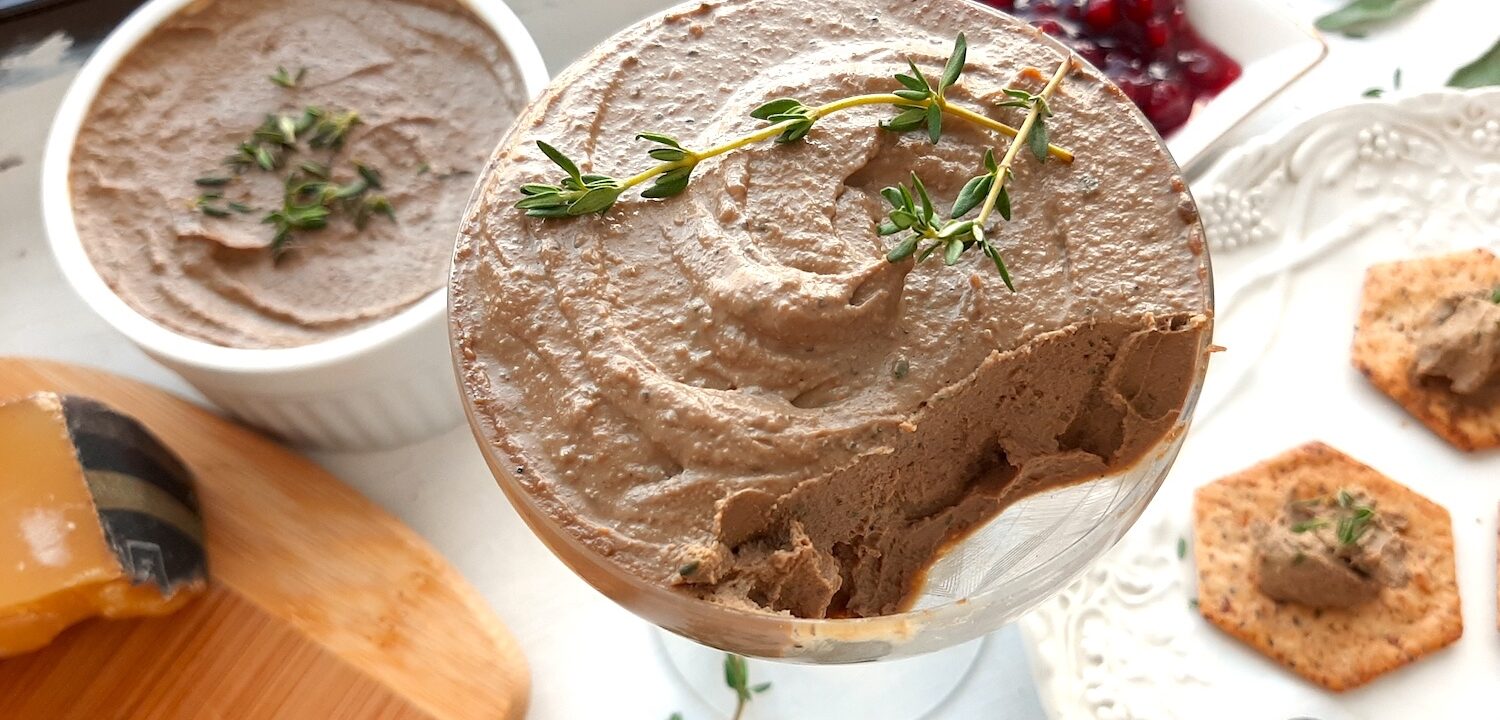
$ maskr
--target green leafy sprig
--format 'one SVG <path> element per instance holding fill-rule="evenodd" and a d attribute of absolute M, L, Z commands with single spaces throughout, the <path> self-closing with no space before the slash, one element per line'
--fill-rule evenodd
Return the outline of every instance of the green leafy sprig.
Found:
<path fill-rule="evenodd" d="M 291 247 L 296 233 L 324 229 L 334 216 L 346 216 L 362 231 L 376 214 L 395 220 L 395 209 L 389 198 L 376 192 L 384 186 L 379 170 L 357 161 L 353 163 L 355 177 L 348 184 L 334 182 L 333 154 L 340 152 L 352 128 L 361 123 L 358 112 L 309 106 L 298 111 L 267 114 L 263 120 L 224 162 L 233 174 L 199 177 L 194 183 L 206 191 L 194 200 L 194 209 L 207 216 L 222 219 L 255 211 L 247 204 L 224 200 L 223 189 L 233 183 L 238 175 L 249 171 L 278 172 L 290 165 L 294 154 L 319 150 L 330 153 L 329 161 L 301 160 L 286 174 L 280 206 L 262 215 L 262 223 L 274 228 L 270 251 L 274 260 L 279 262 Z M 268 79 L 283 88 L 294 88 L 305 78 L 305 67 L 292 74 L 280 66 Z"/>
<path fill-rule="evenodd" d="M 896 132 L 908 132 L 925 126 L 931 142 L 938 143 L 941 137 L 943 110 L 946 103 L 943 93 L 957 82 L 966 63 L 967 47 L 965 35 L 960 34 L 948 59 L 938 85 L 934 88 L 925 76 L 908 57 L 909 74 L 896 74 L 895 79 L 905 88 L 892 93 L 899 98 L 920 105 L 908 107 L 882 125 L 885 129 Z"/>
<path fill-rule="evenodd" d="M 1375 518 L 1374 507 L 1356 504 L 1352 495 L 1345 490 L 1340 490 L 1337 496 L 1337 504 L 1344 513 L 1340 515 L 1335 531 L 1335 535 L 1341 545 L 1347 546 L 1354 545 L 1369 529 Z"/>
<path fill-rule="evenodd" d="M 765 692 L 771 688 L 771 683 L 767 682 L 751 685 L 749 679 L 748 665 L 744 657 L 726 652 L 724 662 L 724 675 L 726 684 L 736 693 L 736 707 L 732 716 L 732 720 L 740 720 L 746 707 L 755 695 Z"/>
<path fill-rule="evenodd" d="M 974 219 L 963 220 L 957 219 L 983 200 L 985 190 L 980 189 L 994 181 L 995 175 L 989 174 L 971 179 L 952 207 L 948 218 L 939 218 L 929 195 L 919 177 L 911 175 L 912 189 L 901 183 L 881 190 L 881 194 L 892 207 L 887 219 L 877 226 L 879 235 L 890 235 L 910 231 L 887 252 L 886 259 L 893 264 L 915 256 L 918 264 L 941 250 L 945 265 L 955 265 L 966 250 L 978 246 L 993 263 L 1008 288 L 1014 290 L 1013 282 L 999 252 L 987 239 L 982 228 Z M 997 172 L 992 152 L 986 152 L 986 163 L 993 173 Z M 1001 211 L 1002 217 L 1009 219 L 1008 201 Z"/>
<path fill-rule="evenodd" d="M 1359 504 L 1348 490 L 1340 490 L 1332 497 L 1313 498 L 1300 503 L 1304 505 L 1315 505 L 1322 504 L 1333 509 L 1336 517 L 1316 516 L 1293 524 L 1290 529 L 1294 533 L 1304 533 L 1333 525 L 1335 538 L 1341 546 L 1351 546 L 1357 543 L 1369 530 L 1376 518 L 1376 511 L 1372 506 Z"/>
<path fill-rule="evenodd" d="M 284 88 L 291 89 L 297 87 L 303 79 L 307 72 L 307 68 L 303 67 L 298 70 L 295 74 L 288 72 L 286 68 L 278 66 L 275 73 L 267 77 L 271 82 Z"/>
<path fill-rule="evenodd" d="M 565 173 L 556 183 L 526 183 L 515 206 L 534 218 L 562 218 L 607 212 L 625 191 L 647 182 L 653 183 L 640 194 L 651 199 L 668 198 L 684 192 L 698 163 L 771 138 L 782 145 L 804 140 L 821 118 L 844 110 L 867 105 L 892 105 L 898 112 L 880 126 L 893 133 L 924 129 L 932 143 L 940 142 L 944 115 L 951 115 L 1014 139 L 1003 160 L 996 164 L 992 150 L 985 153 L 985 173 L 968 181 L 946 219 L 939 220 L 922 183 L 913 175 L 911 190 L 900 184 L 881 193 L 893 205 L 888 219 L 879 225 L 882 236 L 909 231 L 886 256 L 890 262 L 900 262 L 915 254 L 922 260 L 941 249 L 948 264 L 955 264 L 966 249 L 979 248 L 992 260 L 1008 288 L 1015 288 L 997 249 L 985 236 L 984 225 L 997 209 L 1003 218 L 1010 219 L 1010 199 L 1007 188 L 1016 151 L 1023 141 L 1042 162 L 1049 156 L 1070 163 L 1074 155 L 1049 141 L 1045 120 L 1052 115 L 1046 100 L 1072 68 L 1071 59 L 1065 60 L 1040 94 L 1010 87 L 1000 107 L 1025 108 L 1028 117 L 1019 129 L 949 101 L 944 94 L 959 81 L 967 61 L 967 38 L 959 33 L 938 82 L 934 83 L 908 58 L 908 72 L 894 75 L 900 88 L 890 93 L 857 95 L 813 107 L 795 98 L 776 98 L 752 110 L 750 116 L 769 124 L 754 132 L 703 150 L 692 150 L 670 135 L 642 131 L 635 138 L 652 143 L 646 155 L 659 164 L 628 178 L 582 172 L 578 164 L 546 141 L 535 142 L 543 154 Z M 982 208 L 974 219 L 961 219 L 976 207 Z"/>
<path fill-rule="evenodd" d="M 1051 115 L 1046 100 L 1071 69 L 1071 60 L 1065 60 L 1038 94 L 1016 89 L 1003 90 L 1008 99 L 1001 106 L 1027 109 L 1027 115 L 1002 160 L 997 164 L 992 150 L 986 150 L 984 161 L 985 173 L 970 179 L 959 192 L 947 219 L 936 220 L 933 205 L 919 178 L 913 173 L 912 182 L 915 195 L 903 185 L 882 190 L 882 195 L 892 207 L 887 219 L 878 225 L 877 232 L 883 236 L 909 231 L 887 254 L 886 259 L 893 264 L 914 257 L 919 264 L 941 249 L 945 265 L 955 265 L 967 250 L 978 248 L 991 261 L 1008 289 L 1015 292 L 1014 283 L 998 249 L 988 238 L 984 229 L 992 213 L 997 211 L 1005 221 L 1011 220 L 1011 201 L 1007 187 L 1013 175 L 1011 168 L 1024 142 L 1041 163 L 1049 156 L 1049 145 L 1046 141 L 1045 119 Z M 972 219 L 962 219 L 977 206 L 981 209 Z"/>

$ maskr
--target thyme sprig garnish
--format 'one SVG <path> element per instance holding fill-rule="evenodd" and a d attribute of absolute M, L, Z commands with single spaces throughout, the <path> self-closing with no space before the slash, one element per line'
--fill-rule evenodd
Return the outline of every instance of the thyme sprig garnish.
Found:
<path fill-rule="evenodd" d="M 271 82 L 284 88 L 291 89 L 297 87 L 306 75 L 307 71 L 305 67 L 299 68 L 295 74 L 288 72 L 283 66 L 278 66 L 275 73 L 267 77 Z"/>
<path fill-rule="evenodd" d="M 395 220 L 394 206 L 387 196 L 375 192 L 383 187 L 382 175 L 377 169 L 357 161 L 353 163 L 355 177 L 347 183 L 335 183 L 333 162 L 337 153 L 342 150 L 351 130 L 361 122 L 359 114 L 352 110 L 308 106 L 299 111 L 269 113 L 224 162 L 233 174 L 198 177 L 194 184 L 207 191 L 194 200 L 194 209 L 207 216 L 222 219 L 255 211 L 245 203 L 224 200 L 223 192 L 240 174 L 251 171 L 278 172 L 288 167 L 295 153 L 321 151 L 329 153 L 327 162 L 308 159 L 297 161 L 285 178 L 280 206 L 263 214 L 262 223 L 274 227 L 270 249 L 273 259 L 279 262 L 291 247 L 296 233 L 324 229 L 335 215 L 347 216 L 360 231 L 378 214 Z M 292 74 L 281 66 L 268 80 L 284 88 L 295 88 L 306 76 L 305 67 Z"/>
<path fill-rule="evenodd" d="M 984 229 L 991 215 L 998 211 L 1003 220 L 1010 221 L 1012 211 L 1008 185 L 1013 175 L 1011 168 L 1024 141 L 1041 163 L 1049 156 L 1049 145 L 1046 141 L 1045 118 L 1051 115 L 1047 99 L 1071 69 L 1071 58 L 1062 63 L 1039 94 L 1016 89 L 1003 90 L 1009 99 L 1000 106 L 1025 108 L 1027 115 L 1001 161 L 997 164 L 992 150 L 987 149 L 984 158 L 985 173 L 970 179 L 959 192 L 947 219 L 936 220 L 933 205 L 919 178 L 913 173 L 912 182 L 921 208 L 915 206 L 912 192 L 902 185 L 882 190 L 882 196 L 893 206 L 887 219 L 878 225 L 877 232 L 883 236 L 909 231 L 887 254 L 886 259 L 893 264 L 914 256 L 919 264 L 941 249 L 945 265 L 955 265 L 965 252 L 976 247 L 991 261 L 1008 289 L 1015 291 L 1014 283 L 998 249 L 989 239 Z M 979 213 L 971 219 L 962 218 L 979 205 Z"/>
<path fill-rule="evenodd" d="M 1334 511 L 1335 517 L 1316 516 L 1294 523 L 1290 528 L 1293 533 L 1303 533 L 1331 526 L 1334 526 L 1334 536 L 1340 546 L 1351 546 L 1357 543 L 1376 521 L 1376 512 L 1373 506 L 1359 504 L 1353 494 L 1346 490 L 1340 489 L 1333 497 L 1324 496 L 1298 501 L 1298 505 L 1305 507 L 1325 505 Z"/>
<path fill-rule="evenodd" d="M 795 143 L 805 138 L 822 118 L 851 108 L 874 105 L 890 105 L 899 112 L 880 124 L 886 130 L 900 133 L 924 129 L 933 144 L 941 141 L 943 117 L 951 115 L 1013 139 L 1001 162 L 996 163 L 992 150 L 985 153 L 985 173 L 970 180 L 945 219 L 938 220 L 929 195 L 914 174 L 910 190 L 902 184 L 881 191 L 892 207 L 887 220 L 878 225 L 882 236 L 911 231 L 888 252 L 888 262 L 900 262 L 915 254 L 919 261 L 942 249 L 946 263 L 954 265 L 966 250 L 977 247 L 994 262 L 1008 288 L 1015 289 L 997 248 L 987 239 L 984 228 L 994 211 L 1010 219 L 1010 200 L 1007 188 L 1017 151 L 1024 143 L 1043 162 L 1050 156 L 1069 163 L 1074 156 L 1067 150 L 1050 143 L 1045 121 L 1052 113 L 1046 101 L 1072 68 L 1071 58 L 1065 59 L 1039 94 L 1008 87 L 999 106 L 1025 109 L 1028 115 L 1017 129 L 947 99 L 946 92 L 958 82 L 967 63 L 967 39 L 960 33 L 936 84 L 926 77 L 913 61 L 907 60 L 909 72 L 894 75 L 900 88 L 890 93 L 858 95 L 814 106 L 793 98 L 780 98 L 764 103 L 750 112 L 751 117 L 769 123 L 757 130 L 706 149 L 692 150 L 670 134 L 641 132 L 635 138 L 652 144 L 645 153 L 658 164 L 626 178 L 582 171 L 577 163 L 546 141 L 535 142 L 541 152 L 565 173 L 557 183 L 526 183 L 515 206 L 534 218 L 557 218 L 606 213 L 625 191 L 649 182 L 641 197 L 656 199 L 672 197 L 685 190 L 696 167 L 704 160 L 770 139 L 782 144 Z M 961 219 L 976 207 L 981 208 L 976 218 Z"/>
<path fill-rule="evenodd" d="M 1340 490 L 1337 495 L 1337 506 L 1345 512 L 1339 517 L 1335 532 L 1336 537 L 1341 545 L 1354 545 L 1368 530 L 1375 518 L 1374 507 L 1356 504 L 1354 497 L 1346 490 Z"/>
<path fill-rule="evenodd" d="M 724 670 L 725 682 L 736 694 L 736 707 L 732 716 L 732 720 L 740 720 L 746 707 L 756 694 L 762 693 L 770 689 L 772 683 L 766 682 L 750 686 L 748 666 L 744 657 L 726 652 L 724 662 Z"/>

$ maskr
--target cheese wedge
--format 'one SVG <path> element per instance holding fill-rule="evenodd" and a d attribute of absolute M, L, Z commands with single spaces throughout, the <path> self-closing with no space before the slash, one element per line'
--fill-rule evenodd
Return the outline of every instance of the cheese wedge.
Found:
<path fill-rule="evenodd" d="M 201 520 L 190 474 L 180 460 L 137 422 L 89 399 L 40 394 L 0 406 L 0 659 L 42 647 L 68 626 L 93 615 L 114 618 L 168 614 L 182 606 L 206 588 L 206 565 Z"/>

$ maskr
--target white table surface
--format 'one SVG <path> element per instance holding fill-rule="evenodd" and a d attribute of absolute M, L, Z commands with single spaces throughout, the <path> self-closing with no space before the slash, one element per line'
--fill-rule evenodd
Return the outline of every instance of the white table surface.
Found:
<path fill-rule="evenodd" d="M 532 719 L 627 718 L 662 719 L 680 710 L 688 720 L 706 720 L 715 716 L 672 676 L 650 627 L 589 588 L 549 554 L 519 520 L 493 482 L 466 428 L 415 446 L 374 454 L 318 454 L 319 462 L 401 518 L 430 541 L 484 594 L 527 652 L 533 676 Z M 40 150 L 50 117 L 73 72 L 74 62 L 57 58 L 67 43 L 61 39 L 22 56 L 0 57 L 0 353 L 45 357 L 106 368 L 192 396 L 185 383 L 151 361 L 91 314 L 65 285 L 46 250 L 38 209 Z M 1359 41 L 1331 38 L 1328 60 L 1235 132 L 1242 139 L 1288 119 L 1354 99 L 1369 86 L 1390 86 L 1393 69 L 1401 67 L 1406 92 L 1441 86 L 1453 68 L 1482 53 L 1495 38 L 1495 22 L 1475 22 L 1476 16 L 1493 15 L 1492 0 L 1435 0 L 1413 18 Z M 509 0 L 536 39 L 551 70 L 558 71 L 593 44 L 641 16 L 673 4 L 670 0 Z M 954 696 L 933 715 L 945 718 L 1042 718 L 1017 633 L 1010 627 L 996 634 Z M 1341 0 L 1297 0 L 1296 9 L 1310 19 L 1339 4 Z M 745 720 L 756 720 L 753 705 Z"/>

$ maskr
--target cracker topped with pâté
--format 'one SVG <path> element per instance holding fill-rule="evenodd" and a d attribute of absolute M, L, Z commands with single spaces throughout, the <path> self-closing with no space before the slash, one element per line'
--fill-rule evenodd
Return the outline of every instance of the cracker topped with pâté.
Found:
<path fill-rule="evenodd" d="M 1456 641 L 1462 633 L 1451 522 L 1446 509 L 1329 446 L 1314 441 L 1200 488 L 1195 495 L 1194 551 L 1198 572 L 1199 610 L 1209 622 L 1314 683 L 1335 691 L 1350 689 Z"/>
<path fill-rule="evenodd" d="M 1374 265 L 1367 272 L 1353 346 L 1353 363 L 1375 386 L 1452 445 L 1466 451 L 1500 447 L 1500 259 L 1488 250 L 1477 249 L 1447 255 Z"/>

